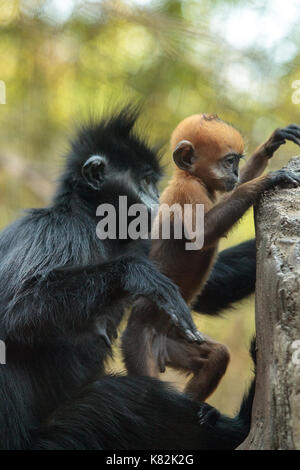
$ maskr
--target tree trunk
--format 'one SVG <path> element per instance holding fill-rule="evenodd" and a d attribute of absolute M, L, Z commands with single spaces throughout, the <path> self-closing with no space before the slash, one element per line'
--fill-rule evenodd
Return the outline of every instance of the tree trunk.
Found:
<path fill-rule="evenodd" d="M 252 424 L 249 436 L 239 448 L 251 450 L 264 449 L 300 449 L 300 188 L 295 189 L 277 189 L 262 195 L 255 210 L 255 217 L 257 248 L 256 314 L 257 354 L 257 382 L 252 417 Z M 300 171 L 300 157 L 294 157 L 286 167 L 294 171 Z"/>

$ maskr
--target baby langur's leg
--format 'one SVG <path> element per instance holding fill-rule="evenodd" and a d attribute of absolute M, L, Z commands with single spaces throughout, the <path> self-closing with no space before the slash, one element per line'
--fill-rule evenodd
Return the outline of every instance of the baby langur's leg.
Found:
<path fill-rule="evenodd" d="M 211 338 L 203 334 L 205 341 L 201 344 L 191 344 L 181 339 L 177 339 L 167 338 L 166 351 L 166 365 L 174 369 L 193 374 L 184 391 L 191 396 L 194 400 L 201 401 L 205 401 L 212 393 L 216 388 L 227 368 L 230 358 L 229 350 L 226 346 L 211 339 Z"/>
<path fill-rule="evenodd" d="M 214 391 L 225 372 L 230 358 L 228 348 L 224 345 L 213 340 L 209 336 L 203 335 L 205 340 L 202 344 L 189 343 L 178 334 L 178 330 L 165 318 L 158 312 L 156 313 L 151 306 L 144 304 L 143 311 L 135 308 L 129 318 L 128 325 L 122 337 L 122 348 L 125 365 L 130 376 L 147 376 L 156 377 L 165 370 L 166 366 L 192 375 L 185 390 L 194 400 L 203 401 Z"/>
<path fill-rule="evenodd" d="M 163 353 L 163 341 L 166 345 L 166 336 L 158 334 L 151 324 L 145 324 L 142 322 L 136 321 L 131 323 L 131 327 L 126 329 L 122 337 L 122 348 L 123 356 L 127 371 L 129 376 L 143 376 L 158 377 L 161 367 L 159 363 L 159 360 L 166 356 Z M 159 336 L 163 340 L 159 340 Z"/>
<path fill-rule="evenodd" d="M 176 337 L 182 339 L 183 337 L 179 329 L 172 324 L 167 316 L 151 303 L 142 298 L 136 301 L 128 320 L 128 324 L 122 336 L 122 349 L 124 361 L 129 375 L 134 376 L 145 376 L 158 377 L 159 373 L 165 371 L 165 366 L 168 359 L 167 342 L 169 334 L 175 332 Z"/>
<path fill-rule="evenodd" d="M 128 320 L 128 324 L 122 336 L 122 342 L 121 346 L 124 360 L 129 376 L 145 376 L 158 377 L 159 373 L 164 371 L 166 353 L 167 333 L 171 326 L 168 318 L 167 318 L 151 304 L 144 299 L 139 299 L 133 308 Z"/>

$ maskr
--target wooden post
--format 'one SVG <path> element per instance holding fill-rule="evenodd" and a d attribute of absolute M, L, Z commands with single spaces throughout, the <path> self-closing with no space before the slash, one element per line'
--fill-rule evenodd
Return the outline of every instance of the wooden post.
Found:
<path fill-rule="evenodd" d="M 255 210 L 257 253 L 256 308 L 257 361 L 257 380 L 250 435 L 238 449 L 258 450 L 263 449 L 300 449 L 300 188 L 294 189 L 279 189 L 263 194 Z M 300 172 L 300 157 L 294 157 L 287 166 L 289 170 Z"/>

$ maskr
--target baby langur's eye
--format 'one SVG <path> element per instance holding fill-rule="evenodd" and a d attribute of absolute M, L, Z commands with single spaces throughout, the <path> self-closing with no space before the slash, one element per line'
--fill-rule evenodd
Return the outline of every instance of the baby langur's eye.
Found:
<path fill-rule="evenodd" d="M 230 166 L 231 165 L 235 162 L 235 158 L 233 155 L 231 158 L 230 156 L 227 160 L 227 162 Z"/>

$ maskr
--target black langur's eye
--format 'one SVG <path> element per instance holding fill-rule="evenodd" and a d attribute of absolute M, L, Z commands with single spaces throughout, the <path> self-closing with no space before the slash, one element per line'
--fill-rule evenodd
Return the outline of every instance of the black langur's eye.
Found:
<path fill-rule="evenodd" d="M 148 192 L 149 191 L 153 184 L 153 179 L 151 174 L 146 174 L 142 179 L 141 183 L 141 187 L 143 190 Z"/>
<path fill-rule="evenodd" d="M 147 186 L 151 184 L 152 181 L 151 176 L 152 175 L 146 175 L 143 179 L 143 181 Z"/>

